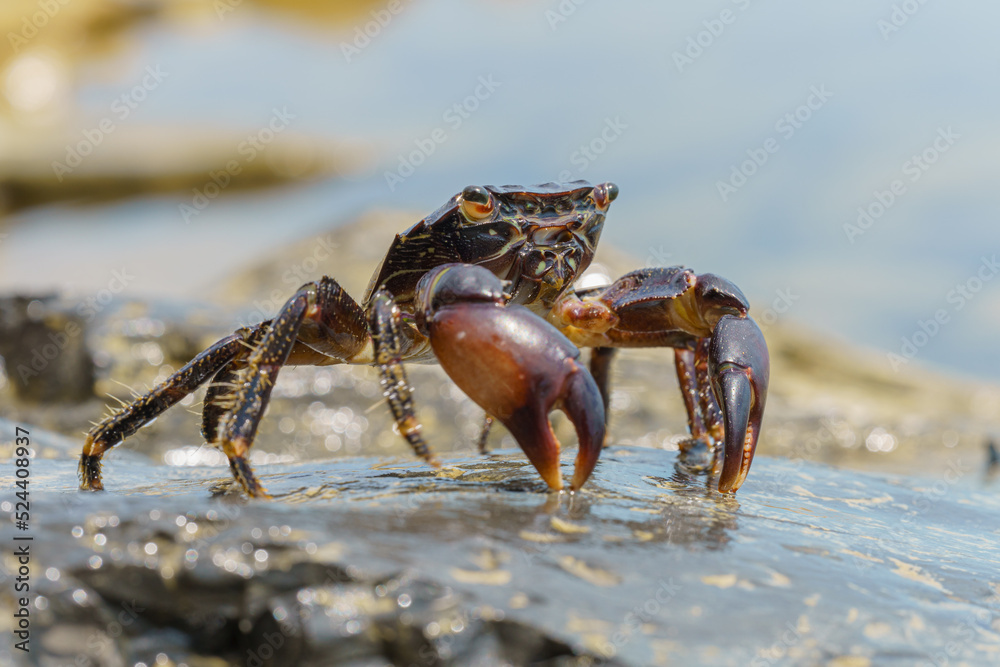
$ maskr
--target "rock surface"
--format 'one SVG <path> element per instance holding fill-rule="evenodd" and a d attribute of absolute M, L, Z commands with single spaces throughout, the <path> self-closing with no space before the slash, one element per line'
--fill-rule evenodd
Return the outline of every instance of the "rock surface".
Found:
<path fill-rule="evenodd" d="M 844 472 L 818 464 L 763 458 L 754 465 L 753 479 L 735 498 L 722 496 L 675 466 L 675 454 L 650 448 L 614 447 L 606 451 L 585 490 L 574 497 L 548 494 L 519 451 L 501 451 L 489 457 L 449 457 L 436 473 L 411 460 L 389 461 L 367 457 L 260 467 L 275 501 L 246 503 L 233 493 L 226 468 L 165 468 L 132 451 L 116 461 L 116 492 L 77 493 L 73 441 L 37 430 L 31 437 L 39 453 L 32 465 L 32 524 L 27 534 L 4 522 L 0 539 L 11 545 L 14 532 L 33 536 L 32 658 L 40 665 L 87 664 L 284 665 L 764 665 L 777 664 L 852 665 L 995 664 L 1000 658 L 1000 548 L 996 525 L 1000 496 L 977 489 L 981 481 L 960 476 L 948 484 Z M 0 645 L 0 660 L 15 660 L 9 635 Z M 8 582 L 16 566 L 7 554 L 3 561 Z M 13 605 L 10 585 L 2 586 L 5 604 Z"/>

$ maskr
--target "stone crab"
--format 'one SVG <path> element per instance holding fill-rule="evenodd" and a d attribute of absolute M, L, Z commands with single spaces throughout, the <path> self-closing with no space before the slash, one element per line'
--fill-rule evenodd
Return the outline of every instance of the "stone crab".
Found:
<path fill-rule="evenodd" d="M 286 365 L 364 364 L 377 366 L 387 402 L 399 431 L 417 455 L 433 466 L 440 465 L 423 436 L 403 362 L 436 362 L 487 415 L 482 441 L 494 417 L 506 427 L 552 491 L 564 489 L 559 466 L 560 445 L 548 420 L 552 409 L 562 409 L 577 430 L 579 448 L 570 490 L 581 489 L 595 467 L 605 440 L 611 359 L 619 347 L 669 347 L 675 349 L 675 364 L 693 441 L 710 445 L 720 492 L 735 492 L 746 479 L 757 443 L 769 380 L 769 357 L 763 334 L 748 313 L 748 301 L 733 284 L 713 274 L 699 274 L 682 267 L 648 268 L 630 272 L 609 285 L 576 289 L 573 283 L 591 264 L 610 204 L 619 196 L 616 184 L 576 182 L 531 186 L 468 186 L 443 206 L 396 237 L 359 304 L 330 276 L 302 286 L 271 320 L 240 329 L 216 342 L 158 385 L 91 429 L 80 458 L 81 490 L 102 490 L 101 463 L 104 453 L 208 381 L 202 416 L 202 436 L 226 454 L 234 477 L 250 497 L 269 497 L 248 463 L 248 454 L 280 369 Z M 587 366 L 581 360 L 579 347 L 593 348 Z"/>

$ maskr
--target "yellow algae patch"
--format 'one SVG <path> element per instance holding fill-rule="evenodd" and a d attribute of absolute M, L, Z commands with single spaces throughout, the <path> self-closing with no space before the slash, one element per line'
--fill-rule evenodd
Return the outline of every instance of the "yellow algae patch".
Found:
<path fill-rule="evenodd" d="M 633 530 L 633 534 L 636 539 L 643 542 L 652 540 L 655 536 L 654 532 L 647 531 L 637 530 Z"/>
<path fill-rule="evenodd" d="M 650 514 L 660 514 L 661 510 L 646 508 L 636 507 L 632 507 L 628 509 L 631 511 Z"/>
<path fill-rule="evenodd" d="M 568 615 L 569 617 L 566 626 L 567 631 L 575 633 L 585 634 L 608 633 L 614 628 L 612 623 L 600 619 L 592 618 L 585 618 L 577 615 L 571 610 Z"/>
<path fill-rule="evenodd" d="M 842 502 L 854 507 L 865 507 L 879 505 L 893 501 L 892 496 L 885 494 L 876 498 L 842 498 L 818 496 L 806 489 L 800 486 L 793 486 L 790 490 L 800 495 L 807 497 L 830 502 Z"/>
<path fill-rule="evenodd" d="M 437 470 L 436 477 L 440 478 L 455 479 L 463 476 L 466 472 L 465 470 L 455 467 L 447 467 Z"/>
<path fill-rule="evenodd" d="M 854 623 L 859 617 L 859 612 L 857 608 L 851 608 L 848 612 L 846 620 L 847 623 L 850 624 Z"/>
<path fill-rule="evenodd" d="M 504 570 L 475 571 L 456 568 L 451 568 L 450 575 L 457 581 L 463 583 L 498 586 L 502 586 L 510 583 L 512 576 L 510 571 Z"/>
<path fill-rule="evenodd" d="M 554 543 L 563 541 L 561 537 L 557 535 L 545 533 L 540 533 L 532 531 L 523 530 L 518 534 L 524 540 L 542 543 Z"/>
<path fill-rule="evenodd" d="M 865 626 L 863 632 L 866 637 L 874 640 L 881 639 L 891 634 L 892 628 L 888 623 L 880 622 L 872 622 Z"/>
<path fill-rule="evenodd" d="M 568 534 L 573 534 L 590 533 L 590 527 L 573 523 L 553 516 L 550 521 L 552 528 L 560 532 Z"/>
<path fill-rule="evenodd" d="M 870 667 L 871 663 L 870 659 L 864 656 L 840 656 L 830 660 L 827 664 L 828 667 Z"/>
<path fill-rule="evenodd" d="M 804 599 L 804 605 L 811 607 L 815 607 L 822 596 L 818 593 L 815 594 Z"/>
<path fill-rule="evenodd" d="M 529 597 L 524 592 L 519 592 L 511 597 L 508 604 L 513 609 L 522 609 L 527 607 L 530 603 Z"/>
<path fill-rule="evenodd" d="M 939 582 L 917 566 L 899 560 L 894 558 L 889 559 L 898 566 L 892 572 L 910 580 L 925 584 L 942 592 L 950 594 L 950 591 L 946 590 Z"/>
<path fill-rule="evenodd" d="M 771 570 L 770 572 L 771 576 L 767 583 L 773 586 L 783 587 L 787 587 L 791 585 L 791 580 L 785 575 L 779 572 Z"/>
<path fill-rule="evenodd" d="M 489 549 L 484 549 L 470 558 L 476 566 L 483 570 L 490 570 L 497 569 L 503 564 L 509 561 L 510 557 L 509 554 L 499 553 Z"/>
<path fill-rule="evenodd" d="M 713 575 L 705 576 L 701 578 L 702 583 L 724 589 L 734 586 L 737 582 L 737 577 L 734 573 L 727 575 Z"/>
<path fill-rule="evenodd" d="M 885 562 L 882 559 L 855 551 L 847 549 L 843 549 L 839 552 L 841 553 L 872 562 L 881 563 Z"/>
<path fill-rule="evenodd" d="M 592 567 L 586 563 L 571 556 L 565 556 L 558 559 L 558 564 L 567 572 L 597 586 L 608 587 L 617 585 L 621 582 L 621 578 L 612 572 Z"/>

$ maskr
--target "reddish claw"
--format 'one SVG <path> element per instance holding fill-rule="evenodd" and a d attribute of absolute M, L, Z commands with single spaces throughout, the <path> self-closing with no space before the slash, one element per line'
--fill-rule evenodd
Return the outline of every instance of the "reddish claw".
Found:
<path fill-rule="evenodd" d="M 486 269 L 475 265 L 446 264 L 426 274 L 418 284 L 416 313 L 419 327 L 428 336 L 435 354 L 443 369 L 472 400 L 506 426 L 549 487 L 555 491 L 563 488 L 559 464 L 560 445 L 552 430 L 548 417 L 553 408 L 565 412 L 576 428 L 580 447 L 570 488 L 577 491 L 589 477 L 599 457 L 605 434 L 605 416 L 601 393 L 586 367 L 579 362 L 579 349 L 543 319 L 520 305 L 505 305 L 502 281 Z"/>

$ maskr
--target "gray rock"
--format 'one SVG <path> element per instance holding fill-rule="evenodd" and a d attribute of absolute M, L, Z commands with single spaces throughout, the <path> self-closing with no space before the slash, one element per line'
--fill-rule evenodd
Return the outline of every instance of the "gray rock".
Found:
<path fill-rule="evenodd" d="M 42 596 L 32 609 L 35 664 L 68 664 L 81 652 L 95 664 L 156 664 L 157 654 L 186 665 L 485 665 L 824 664 L 837 665 L 992 664 L 1000 655 L 1000 545 L 996 523 L 1000 496 L 978 489 L 979 477 L 962 475 L 946 483 L 842 472 L 819 464 L 762 458 L 737 497 L 722 496 L 675 465 L 675 454 L 650 448 L 614 447 L 606 451 L 585 490 L 574 496 L 549 494 L 520 452 L 507 450 L 488 457 L 450 457 L 439 472 L 414 461 L 358 458 L 259 467 L 274 502 L 245 502 L 235 493 L 226 467 L 165 467 L 131 454 L 116 467 L 115 489 L 107 494 L 78 493 L 73 460 L 36 460 L 32 504 L 33 591 Z M 15 529 L 5 521 L 0 540 L 9 545 Z M 65 445 L 59 438 L 36 433 L 51 448 Z M 12 650 L 5 636 L 0 652 Z"/>

